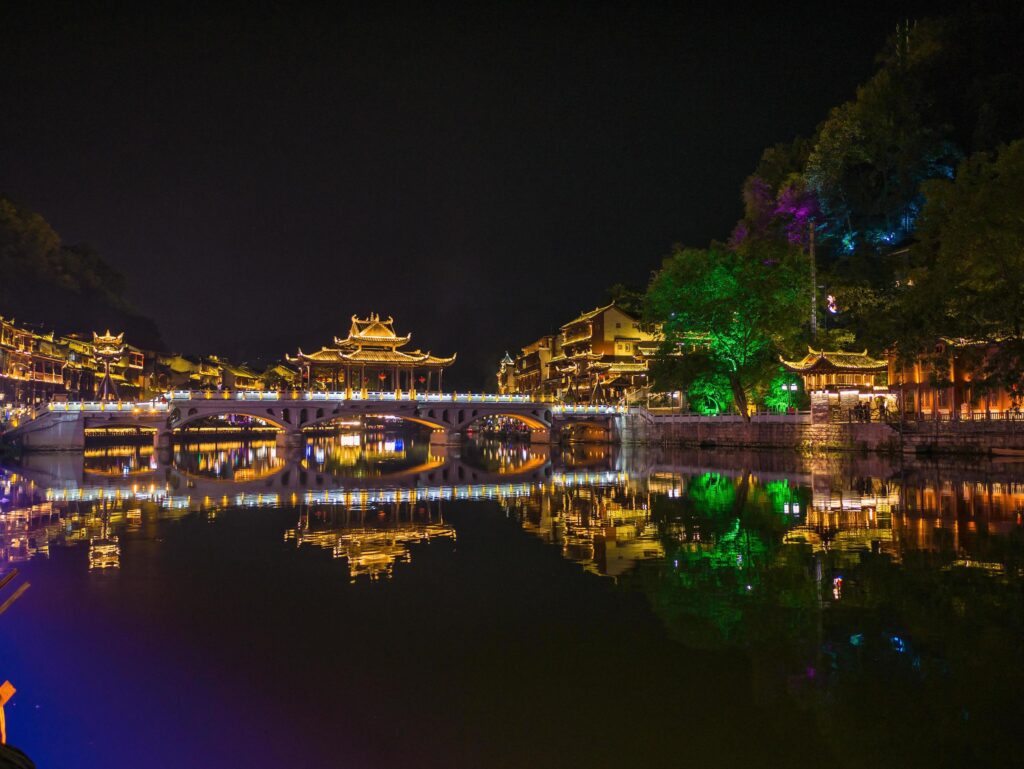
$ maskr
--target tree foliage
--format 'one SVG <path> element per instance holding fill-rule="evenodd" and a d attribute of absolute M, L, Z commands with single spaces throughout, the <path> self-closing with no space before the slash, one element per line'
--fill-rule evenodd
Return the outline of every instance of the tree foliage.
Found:
<path fill-rule="evenodd" d="M 1020 393 L 1024 388 L 1024 252 L 1024 140 L 1017 140 L 993 154 L 979 152 L 960 165 L 955 180 L 934 180 L 923 186 L 926 200 L 906 286 L 900 298 L 900 315 L 915 322 L 907 322 L 900 341 L 910 354 L 938 338 L 951 338 L 988 351 L 982 362 L 987 383 Z"/>
<path fill-rule="evenodd" d="M 807 285 L 806 262 L 797 249 L 770 247 L 759 241 L 741 249 L 732 249 L 716 244 L 707 249 L 677 248 L 651 282 L 647 295 L 647 315 L 662 324 L 665 337 L 664 352 L 670 357 L 685 349 L 699 347 L 698 353 L 682 356 L 689 362 L 682 371 L 689 380 L 684 383 L 688 391 L 694 383 L 727 380 L 733 403 L 741 414 L 747 415 L 750 395 L 771 371 L 776 354 L 793 343 L 800 333 L 804 293 L 799 288 Z"/>
<path fill-rule="evenodd" d="M 125 330 L 133 344 L 154 348 L 163 346 L 154 322 L 136 312 L 125 299 L 126 283 L 124 277 L 87 245 L 63 245 L 57 234 L 41 215 L 0 196 L 0 315 L 49 329 L 64 331 L 86 331 L 107 328 Z"/>
<path fill-rule="evenodd" d="M 745 214 L 734 230 L 729 244 L 741 250 L 748 241 L 766 241 L 808 248 L 808 233 L 814 226 L 820 300 L 832 295 L 838 313 L 819 313 L 819 343 L 832 337 L 880 353 L 898 346 L 910 357 L 932 349 L 941 337 L 991 338 L 988 326 L 999 327 L 1006 354 L 992 376 L 1013 383 L 1009 365 L 1019 357 L 1003 326 L 1013 327 L 1015 267 L 1005 254 L 988 259 L 957 260 L 953 241 L 986 229 L 989 239 L 1012 218 L 1016 190 L 980 167 L 978 159 L 960 164 L 974 153 L 988 153 L 1024 135 L 1024 49 L 1017 42 L 1024 34 L 1024 5 L 998 1 L 980 6 L 963 6 L 948 16 L 900 25 L 879 55 L 876 72 L 857 89 L 855 98 L 832 109 L 810 139 L 769 147 L 741 190 Z M 964 172 L 972 176 L 977 205 L 946 199 Z M 943 208 L 955 202 L 965 210 L 939 234 L 931 234 Z M 941 263 L 933 253 L 940 238 L 947 239 L 949 258 Z M 969 245 L 980 250 L 1003 247 L 974 238 Z M 980 201 L 985 184 L 1000 201 Z M 993 212 L 1005 211 L 1004 221 L 996 223 Z"/>
<path fill-rule="evenodd" d="M 610 301 L 616 304 L 622 310 L 638 318 L 642 316 L 644 307 L 644 291 L 622 283 L 616 283 L 608 289 L 608 294 Z"/>

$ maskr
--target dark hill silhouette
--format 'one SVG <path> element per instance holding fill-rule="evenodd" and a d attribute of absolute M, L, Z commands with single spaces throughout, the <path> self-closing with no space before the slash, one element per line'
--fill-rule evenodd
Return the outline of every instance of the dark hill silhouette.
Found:
<path fill-rule="evenodd" d="M 135 310 L 124 297 L 126 289 L 125 278 L 88 245 L 64 245 L 58 235 L 42 216 L 0 195 L 0 315 L 18 320 L 19 324 L 42 331 L 54 330 L 60 333 L 97 330 L 125 331 L 127 341 L 145 349 L 162 349 L 163 343 L 155 322 Z"/>

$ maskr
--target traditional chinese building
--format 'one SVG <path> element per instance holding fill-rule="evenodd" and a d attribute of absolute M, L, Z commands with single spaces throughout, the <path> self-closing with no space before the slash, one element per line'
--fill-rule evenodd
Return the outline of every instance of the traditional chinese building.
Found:
<path fill-rule="evenodd" d="M 577 402 L 611 402 L 619 400 L 626 392 L 647 386 L 649 361 L 657 352 L 660 342 L 659 334 L 643 328 L 639 320 L 613 303 L 582 314 L 561 327 L 559 334 L 544 337 L 524 348 L 515 361 L 513 373 L 509 375 L 507 364 L 499 371 L 503 391 L 552 396 Z"/>
<path fill-rule="evenodd" d="M 440 357 L 418 350 L 402 350 L 411 341 L 411 333 L 401 337 L 395 332 L 393 318 L 381 319 L 379 315 L 372 314 L 364 320 L 353 316 L 348 336 L 344 338 L 334 337 L 334 347 L 323 347 L 318 351 L 306 355 L 300 348 L 296 356 L 286 358 L 288 362 L 299 367 L 301 386 L 313 389 L 340 390 L 348 388 L 356 390 L 441 390 L 444 369 L 454 362 L 456 356 Z"/>
<path fill-rule="evenodd" d="M 299 380 L 299 372 L 290 366 L 280 363 L 276 363 L 266 368 L 261 375 L 265 388 L 271 390 L 282 390 L 294 388 Z"/>
<path fill-rule="evenodd" d="M 799 361 L 782 361 L 783 366 L 788 370 L 801 376 L 811 402 L 812 417 L 813 421 L 833 421 L 850 419 L 856 414 L 855 409 L 866 405 L 877 416 L 883 413 L 895 413 L 897 404 L 886 383 L 887 362 L 870 357 L 866 350 L 861 353 L 838 351 L 817 351 L 808 347 L 808 353 Z"/>
<path fill-rule="evenodd" d="M 12 320 L 0 319 L 0 399 L 9 405 L 28 406 L 49 400 L 55 394 L 63 391 L 64 361 L 55 344 L 52 334 L 44 335 L 16 326 Z"/>
<path fill-rule="evenodd" d="M 113 335 L 109 331 L 104 334 L 94 333 L 88 336 L 81 334 L 72 334 L 57 338 L 55 344 L 64 363 L 64 391 L 68 398 L 75 400 L 89 400 L 112 396 L 127 400 L 142 397 L 147 387 L 147 378 L 145 370 L 146 354 L 140 349 L 125 342 L 123 334 Z M 104 397 L 104 381 L 107 393 Z"/>
<path fill-rule="evenodd" d="M 515 392 L 516 373 L 515 368 L 515 362 L 511 357 L 507 350 L 499 366 L 498 379 L 498 390 L 500 394 L 507 394 Z"/>
<path fill-rule="evenodd" d="M 999 417 L 1020 407 L 1024 393 L 1010 391 L 1000 386 L 985 383 L 985 370 L 993 357 L 1000 352 L 999 343 L 947 338 L 938 340 L 933 350 L 907 361 L 894 354 L 889 359 L 889 383 L 893 390 L 899 393 L 907 417 L 921 419 L 943 419 Z"/>
<path fill-rule="evenodd" d="M 503 376 L 499 369 L 499 390 L 504 394 L 528 394 L 538 396 L 552 394 L 555 383 L 551 378 L 550 360 L 560 352 L 556 335 L 545 335 L 534 342 L 522 348 L 521 353 L 516 357 L 511 372 L 505 367 Z"/>

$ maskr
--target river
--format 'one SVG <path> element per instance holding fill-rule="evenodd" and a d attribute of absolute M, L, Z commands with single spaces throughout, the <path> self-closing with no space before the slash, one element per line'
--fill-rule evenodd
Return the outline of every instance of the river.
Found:
<path fill-rule="evenodd" d="M 1010 766 L 1022 764 L 1019 724 L 1024 716 L 1024 462 L 891 462 L 869 456 L 802 457 L 781 452 L 676 452 L 579 445 L 560 450 L 482 440 L 436 457 L 421 436 L 383 426 L 376 431 L 312 437 L 298 456 L 284 456 L 272 441 L 203 437 L 159 459 L 148 446 L 95 446 L 75 455 L 34 455 L 0 470 L 0 574 L 17 568 L 32 587 L 0 617 L 0 675 L 19 690 L 6 709 L 8 738 L 43 767 L 491 767 L 866 766 Z"/>

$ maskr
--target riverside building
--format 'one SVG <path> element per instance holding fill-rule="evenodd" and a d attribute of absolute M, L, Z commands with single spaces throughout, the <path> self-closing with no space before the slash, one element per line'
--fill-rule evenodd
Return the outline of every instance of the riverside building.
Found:
<path fill-rule="evenodd" d="M 560 327 L 558 334 L 547 335 L 524 347 L 514 361 L 508 353 L 501 363 L 497 375 L 500 392 L 552 397 L 576 403 L 616 403 L 628 393 L 648 386 L 649 365 L 661 343 L 661 336 L 657 329 L 646 329 L 638 318 L 612 303 L 583 313 Z"/>

